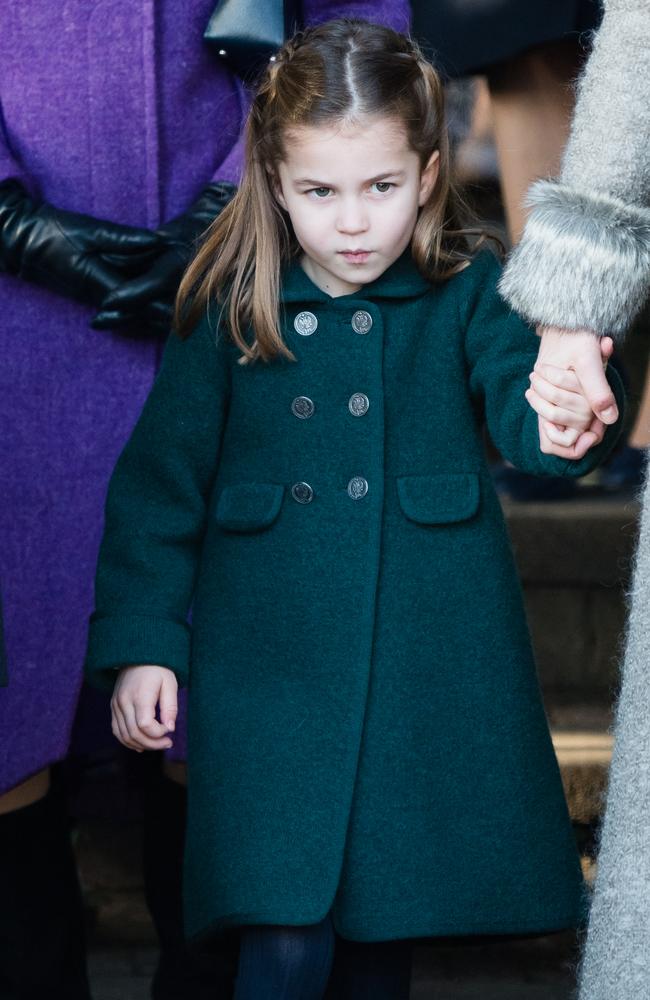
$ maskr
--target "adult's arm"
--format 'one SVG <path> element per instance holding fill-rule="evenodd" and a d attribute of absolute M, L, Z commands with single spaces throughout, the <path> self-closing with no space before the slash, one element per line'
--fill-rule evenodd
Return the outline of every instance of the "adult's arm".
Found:
<path fill-rule="evenodd" d="M 579 85 L 576 108 L 559 180 L 536 181 L 529 193 L 530 214 L 522 240 L 512 252 L 500 283 L 500 290 L 509 303 L 532 324 L 576 330 L 589 330 L 621 340 L 650 293 L 650 0 L 605 0 L 605 14 Z"/>
<path fill-rule="evenodd" d="M 477 408 L 483 412 L 492 439 L 502 455 L 516 467 L 533 475 L 583 476 L 605 459 L 615 444 L 620 432 L 620 422 L 593 435 L 590 449 L 579 448 L 575 455 L 551 453 L 539 434 L 537 414 L 528 406 L 525 396 L 529 373 L 535 361 L 538 341 L 533 330 L 516 314 L 509 310 L 496 289 L 500 270 L 497 260 L 488 250 L 476 256 L 470 267 L 457 277 L 461 327 L 465 332 L 465 345 L 470 389 Z M 610 368 L 608 374 L 612 392 L 617 394 L 622 408 L 624 397 L 621 383 L 614 369 Z"/>
<path fill-rule="evenodd" d="M 520 244 L 512 251 L 500 283 L 500 291 L 510 305 L 543 333 L 539 360 L 575 369 L 596 414 L 608 423 L 617 418 L 601 363 L 599 337 L 610 335 L 620 343 L 650 293 L 650 42 L 650 0 L 605 0 L 605 14 L 579 85 L 574 118 L 559 180 L 540 180 L 531 187 L 528 200 L 531 213 Z"/>
<path fill-rule="evenodd" d="M 142 267 L 160 245 L 159 237 L 145 229 L 120 225 L 83 214 L 61 210 L 40 199 L 32 180 L 13 153 L 0 106 L 0 272 L 6 272 L 83 303 L 97 304 L 123 280 L 121 272 Z M 110 266 L 102 257 L 103 253 L 111 259 Z"/>

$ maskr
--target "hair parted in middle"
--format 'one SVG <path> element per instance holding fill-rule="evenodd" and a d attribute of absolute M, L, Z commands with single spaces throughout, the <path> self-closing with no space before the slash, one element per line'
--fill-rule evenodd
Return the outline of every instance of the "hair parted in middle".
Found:
<path fill-rule="evenodd" d="M 294 128 L 357 123 L 370 116 L 385 116 L 404 126 L 410 148 L 419 155 L 423 168 L 434 151 L 439 151 L 440 167 L 436 185 L 419 213 L 411 243 L 412 256 L 421 273 L 432 282 L 444 280 L 465 267 L 473 255 L 467 236 L 478 235 L 480 244 L 485 236 L 478 227 L 463 228 L 461 220 L 469 214 L 451 181 L 450 156 L 444 109 L 444 89 L 439 75 L 412 39 L 386 27 L 359 20 L 337 19 L 306 30 L 288 40 L 265 71 L 254 98 L 246 126 L 246 149 L 243 176 L 237 193 L 208 229 L 206 238 L 182 280 L 176 303 L 174 327 L 182 338 L 188 335 L 213 301 L 219 302 L 231 336 L 246 362 L 258 358 L 267 361 L 278 355 L 295 358 L 283 340 L 279 320 L 281 268 L 301 251 L 288 216 L 274 195 L 275 166 L 284 159 L 286 135 Z"/>

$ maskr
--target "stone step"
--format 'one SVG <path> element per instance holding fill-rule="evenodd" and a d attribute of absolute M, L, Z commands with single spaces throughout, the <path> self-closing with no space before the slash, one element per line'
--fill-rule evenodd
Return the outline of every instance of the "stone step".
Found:
<path fill-rule="evenodd" d="M 586 700 L 574 703 L 552 702 L 547 699 L 547 710 L 552 737 L 572 820 L 578 824 L 593 827 L 602 814 L 613 745 L 612 726 L 612 711 L 610 706 L 591 702 Z"/>
<path fill-rule="evenodd" d="M 523 586 L 527 613 L 535 650 L 541 684 L 548 701 L 558 698 L 577 702 L 584 698 L 609 706 L 616 691 L 627 610 L 625 593 L 630 581 L 637 535 L 639 504 L 627 496 L 606 497 L 594 495 L 586 488 L 573 500 L 544 503 L 518 503 L 504 500 L 503 505 Z"/>
<path fill-rule="evenodd" d="M 573 822 L 592 827 L 602 814 L 612 750 L 612 706 L 618 685 L 627 611 L 625 594 L 630 582 L 638 529 L 639 503 L 630 495 L 599 496 L 586 487 L 572 500 L 544 503 L 503 501 L 503 505 L 524 590 L 527 614 L 554 745 Z"/>
<path fill-rule="evenodd" d="M 605 733 L 587 730 L 575 732 L 552 732 L 553 741 L 571 817 L 574 823 L 589 825 L 595 823 L 602 813 L 612 750 L 612 735 Z"/>
<path fill-rule="evenodd" d="M 550 502 L 517 502 L 503 499 L 502 503 L 516 555 L 519 571 L 524 584 L 570 586 L 620 587 L 628 582 L 638 531 L 639 504 L 633 495 L 617 493 L 610 496 L 600 494 L 585 486 L 574 499 Z"/>

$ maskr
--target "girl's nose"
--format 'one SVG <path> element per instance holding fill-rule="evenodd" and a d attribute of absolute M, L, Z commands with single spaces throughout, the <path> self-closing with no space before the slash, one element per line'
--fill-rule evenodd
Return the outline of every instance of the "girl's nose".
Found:
<path fill-rule="evenodd" d="M 349 202 L 347 205 L 342 205 L 337 222 L 337 228 L 339 232 L 349 234 L 356 234 L 364 232 L 368 229 L 368 218 L 363 206 Z"/>

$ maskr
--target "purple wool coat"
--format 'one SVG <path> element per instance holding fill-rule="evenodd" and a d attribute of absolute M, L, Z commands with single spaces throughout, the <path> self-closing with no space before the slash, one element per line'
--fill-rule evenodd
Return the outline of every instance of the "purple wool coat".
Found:
<path fill-rule="evenodd" d="M 135 341 L 89 329 L 92 310 L 0 273 L 0 495 L 0 574 L 9 683 L 0 689 L 0 793 L 66 755 L 80 689 L 104 499 L 109 475 L 150 390 L 163 348 L 158 341 Z M 184 210 L 210 180 L 238 181 L 241 167 L 241 129 L 248 106 L 246 91 L 201 39 L 216 0 L 198 0 L 182 5 L 166 0 L 35 0 L 28 4 L 10 4 L 4 0 L 0 36 L 0 180 L 16 177 L 34 194 L 60 207 L 128 224 L 153 227 Z M 409 22 L 408 0 L 304 0 L 304 23 L 317 23 L 342 15 L 365 17 L 405 31 Z M 185 754 L 182 729 L 175 744 L 177 757 Z"/>

